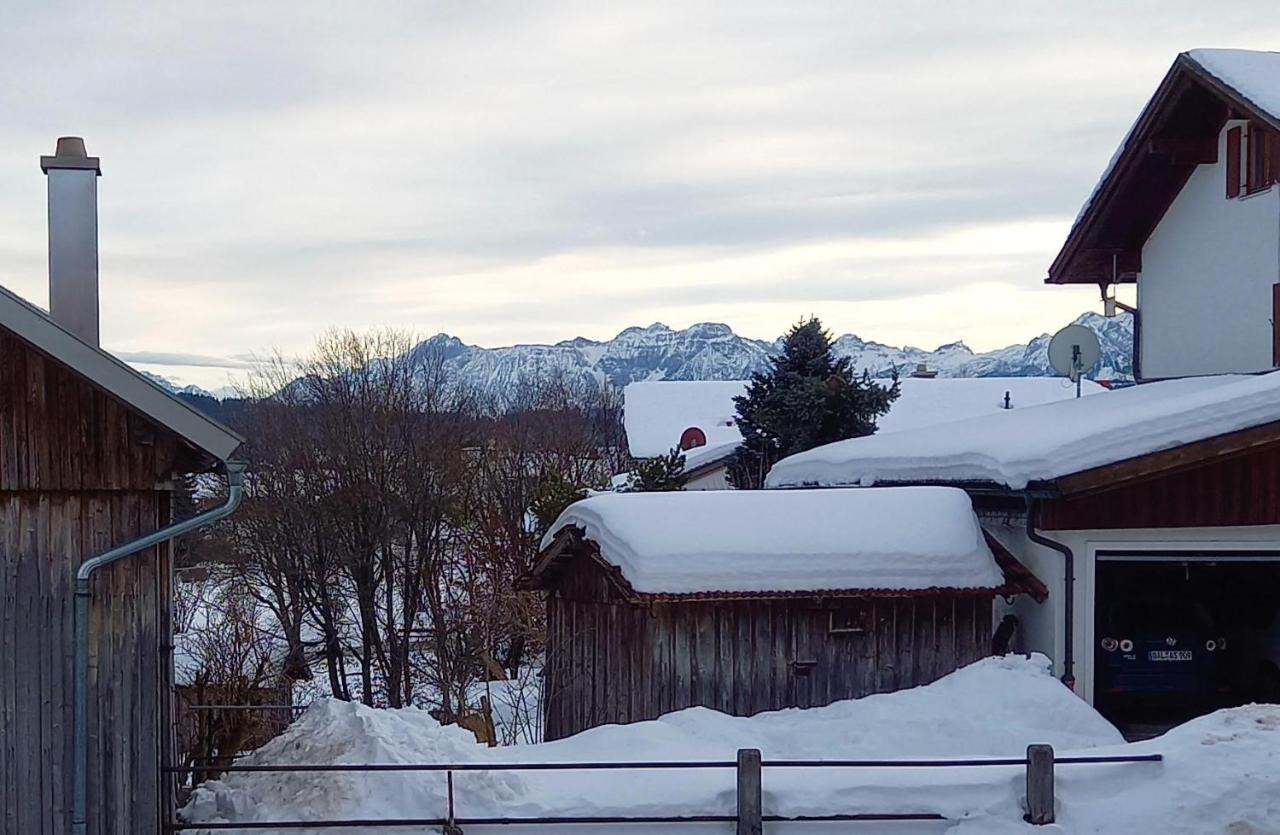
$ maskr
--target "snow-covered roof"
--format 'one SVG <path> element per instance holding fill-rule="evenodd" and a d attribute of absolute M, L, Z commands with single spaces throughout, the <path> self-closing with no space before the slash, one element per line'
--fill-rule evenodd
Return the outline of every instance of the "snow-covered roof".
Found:
<path fill-rule="evenodd" d="M 748 381 L 680 382 L 636 382 L 625 387 L 625 426 L 632 456 L 649 457 L 667 453 L 676 446 L 684 429 L 696 425 L 707 434 L 707 445 L 685 453 L 686 472 L 726 457 L 741 440 L 733 398 L 745 393 Z M 900 397 L 878 422 L 880 432 L 900 431 L 975 416 L 1005 411 L 1005 393 L 1013 409 L 1075 397 L 1074 386 L 1064 379 L 1047 377 L 977 377 L 973 378 L 902 378 Z M 1107 390 L 1093 381 L 1083 381 L 1083 394 L 1094 394 Z"/>
<path fill-rule="evenodd" d="M 85 342 L 59 325 L 43 311 L 5 288 L 0 286 L 0 326 L 117 399 L 130 408 L 172 431 L 195 447 L 219 460 L 227 460 L 243 442 L 243 438 L 220 423 L 205 415 L 101 348 Z"/>
<path fill-rule="evenodd" d="M 719 491 L 599 494 L 571 505 L 558 518 L 541 543 L 546 552 L 533 573 L 546 569 L 561 530 L 576 529 L 598 546 L 600 557 L 618 570 L 634 592 L 646 595 L 676 595 L 806 593 L 856 590 L 917 591 L 932 589 L 997 589 L 1005 583 L 965 492 L 953 488 L 906 487 L 869 490 Z"/>
<path fill-rule="evenodd" d="M 976 417 L 1073 398 L 1076 386 L 1064 378 L 1044 377 L 985 377 L 981 378 L 906 378 L 901 381 L 901 393 L 888 412 L 877 420 L 878 432 L 888 433 L 914 429 L 971 417 Z M 1108 390 L 1094 381 L 1084 380 L 1081 393 L 1091 395 Z M 1008 393 L 1008 410 L 1004 401 Z"/>
<path fill-rule="evenodd" d="M 1201 48 L 1188 51 L 1185 55 L 1214 77 L 1260 110 L 1276 118 L 1280 118 L 1280 52 L 1233 49 Z"/>
<path fill-rule="evenodd" d="M 624 389 L 624 425 L 631 454 L 638 458 L 652 457 L 664 454 L 677 446 L 684 430 L 696 426 L 705 433 L 708 446 L 740 441 L 742 436 L 736 426 L 736 416 L 733 398 L 744 393 L 746 381 L 658 381 L 630 383 Z"/>
<path fill-rule="evenodd" d="M 698 447 L 685 451 L 683 455 L 684 463 L 684 473 L 689 474 L 695 473 L 700 469 L 720 464 L 727 464 L 730 457 L 741 444 L 741 439 L 728 442 Z"/>
<path fill-rule="evenodd" d="M 766 482 L 768 487 L 868 485 L 887 482 L 993 483 L 1015 489 L 1264 424 L 1280 420 L 1280 372 L 1256 376 L 1226 375 L 1155 382 L 1094 396 L 1020 409 L 915 430 L 881 434 L 834 443 L 785 458 L 772 468 Z"/>

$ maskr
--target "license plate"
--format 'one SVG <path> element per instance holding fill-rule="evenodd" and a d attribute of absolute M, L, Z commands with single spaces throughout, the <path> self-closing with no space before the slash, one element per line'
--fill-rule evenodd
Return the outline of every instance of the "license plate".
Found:
<path fill-rule="evenodd" d="M 1153 650 L 1148 653 L 1148 659 L 1155 662 L 1164 661 L 1190 661 L 1194 658 L 1191 650 L 1170 650 L 1166 651 L 1158 650 Z"/>

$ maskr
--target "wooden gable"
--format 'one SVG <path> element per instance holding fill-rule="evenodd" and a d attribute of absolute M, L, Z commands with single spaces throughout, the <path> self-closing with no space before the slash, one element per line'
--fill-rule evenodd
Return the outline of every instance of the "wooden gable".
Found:
<path fill-rule="evenodd" d="M 1280 123 L 1200 66 L 1192 57 L 1180 54 L 1126 137 L 1111 166 L 1095 190 L 1048 271 L 1047 284 L 1110 284 L 1113 280 L 1132 283 L 1141 269 L 1141 249 L 1198 164 L 1217 162 L 1218 133 L 1229 118 L 1249 118 L 1259 132 L 1270 133 L 1280 130 Z"/>
<path fill-rule="evenodd" d="M 206 466 L 195 450 L 172 433 L 133 411 L 87 381 L 0 328 L 0 490 L 84 491 L 153 489 L 177 472 L 200 472 Z"/>

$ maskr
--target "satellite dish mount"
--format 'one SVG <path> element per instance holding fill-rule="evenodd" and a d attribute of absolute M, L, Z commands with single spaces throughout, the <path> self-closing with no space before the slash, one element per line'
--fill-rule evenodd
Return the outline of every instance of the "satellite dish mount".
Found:
<path fill-rule="evenodd" d="M 1081 396 L 1081 381 L 1085 374 L 1096 365 L 1101 355 L 1099 341 L 1094 331 L 1081 325 L 1072 324 L 1067 326 L 1056 333 L 1049 344 L 1048 352 L 1050 365 L 1060 374 L 1066 377 L 1076 385 L 1076 397 Z"/>

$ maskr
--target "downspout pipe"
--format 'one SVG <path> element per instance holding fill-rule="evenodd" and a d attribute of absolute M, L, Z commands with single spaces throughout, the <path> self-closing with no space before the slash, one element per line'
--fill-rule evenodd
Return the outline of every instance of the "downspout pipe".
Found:
<path fill-rule="evenodd" d="M 218 507 L 133 540 L 87 560 L 79 568 L 75 579 L 73 701 L 73 802 L 72 835 L 87 835 L 88 718 L 87 714 L 88 644 L 88 627 L 92 576 L 99 569 L 179 536 L 207 526 L 233 513 L 242 501 L 245 463 L 227 460 L 224 464 L 228 485 L 227 499 Z"/>
<path fill-rule="evenodd" d="M 1070 547 L 1063 543 L 1044 536 L 1037 531 L 1037 503 L 1031 496 L 1026 496 L 1026 534 L 1033 543 L 1053 550 L 1062 555 L 1064 566 L 1064 620 L 1063 683 L 1073 690 L 1076 682 L 1074 671 L 1074 554 Z"/>

